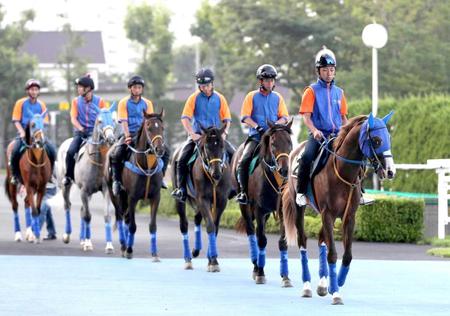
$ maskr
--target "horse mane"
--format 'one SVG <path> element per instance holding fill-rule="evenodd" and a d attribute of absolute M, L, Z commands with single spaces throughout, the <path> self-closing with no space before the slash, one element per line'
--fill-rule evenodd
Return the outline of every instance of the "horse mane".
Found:
<path fill-rule="evenodd" d="M 261 149 L 260 153 L 265 153 L 269 144 L 269 142 L 271 135 L 276 132 L 282 130 L 280 131 L 285 131 L 290 135 L 292 135 L 292 130 L 287 125 L 281 124 L 274 124 L 273 126 L 266 131 L 262 137 L 261 145 Z"/>
<path fill-rule="evenodd" d="M 204 132 L 200 140 L 200 147 L 203 147 L 206 143 L 206 138 L 209 136 L 215 136 L 220 140 L 218 141 L 222 140 L 219 129 L 213 126 L 212 126 L 203 130 Z"/>
<path fill-rule="evenodd" d="M 344 141 L 344 140 L 350 131 L 356 126 L 360 125 L 367 119 L 367 115 L 360 115 L 352 118 L 348 120 L 348 122 L 346 125 L 342 126 L 336 139 L 334 142 L 334 151 L 338 150 Z"/>
<path fill-rule="evenodd" d="M 31 125 L 31 119 L 26 126 L 25 131 L 25 141 L 29 146 L 31 143 L 31 131 L 30 133 L 31 128 L 30 123 Z"/>
<path fill-rule="evenodd" d="M 156 113 L 147 114 L 149 120 L 150 119 L 156 118 L 162 122 L 163 122 L 160 114 Z M 143 129 L 144 129 L 146 117 L 145 119 L 145 116 L 138 130 L 137 135 L 141 135 Z"/>

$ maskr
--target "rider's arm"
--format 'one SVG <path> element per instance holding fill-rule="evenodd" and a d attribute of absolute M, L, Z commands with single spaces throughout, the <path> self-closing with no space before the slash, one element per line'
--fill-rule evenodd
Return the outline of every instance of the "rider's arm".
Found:
<path fill-rule="evenodd" d="M 244 100 L 241 111 L 241 122 L 242 122 L 248 125 L 250 127 L 255 128 L 259 125 L 251 118 L 251 116 L 253 109 L 253 97 L 255 92 L 251 92 L 249 93 L 248 93 Z"/>
<path fill-rule="evenodd" d="M 276 122 L 276 124 L 286 124 L 288 121 L 289 114 L 284 99 L 281 95 L 282 94 L 278 94 L 279 98 L 280 98 L 279 102 L 278 113 L 277 112 L 278 119 Z"/>
<path fill-rule="evenodd" d="M 346 98 L 344 93 L 342 90 L 341 108 L 340 114 L 341 112 L 342 125 L 346 125 L 348 121 L 347 116 L 348 112 L 348 108 Z"/>
<path fill-rule="evenodd" d="M 70 111 L 71 121 L 72 125 L 78 130 L 82 132 L 83 132 L 84 128 L 83 127 L 78 121 L 77 119 L 78 115 L 77 99 L 75 98 L 72 102 L 71 113 Z"/>
<path fill-rule="evenodd" d="M 195 109 L 195 103 L 198 92 L 196 92 L 191 95 L 186 101 L 183 111 L 181 115 L 181 121 L 184 128 L 187 133 L 191 139 L 196 140 L 200 138 L 200 135 L 195 133 L 192 127 L 191 120 L 194 115 Z"/>
<path fill-rule="evenodd" d="M 128 125 L 128 121 L 123 120 L 123 121 L 120 122 L 121 125 L 125 136 L 128 137 L 130 136 Z"/>
<path fill-rule="evenodd" d="M 225 127 L 224 133 L 226 136 L 228 135 L 231 121 L 231 115 L 228 103 L 224 96 L 220 94 L 220 118 L 223 123 L 224 121 Z"/>
<path fill-rule="evenodd" d="M 22 126 L 20 122 L 16 121 L 15 120 L 14 124 L 21 138 L 25 137 L 25 131 Z"/>
<path fill-rule="evenodd" d="M 304 123 L 310 131 L 315 139 L 317 140 L 321 140 L 322 136 L 322 135 L 321 131 L 316 128 L 313 123 L 311 117 L 313 110 L 315 99 L 314 92 L 312 88 L 309 87 L 305 89 L 305 90 L 302 97 L 302 101 L 300 107 L 299 114 L 301 114 L 303 118 Z"/>
<path fill-rule="evenodd" d="M 194 130 L 193 130 L 191 122 L 189 118 L 187 117 L 183 117 L 181 120 L 183 126 L 185 130 L 190 137 L 192 137 L 193 134 L 195 134 Z"/>
<path fill-rule="evenodd" d="M 12 120 L 16 128 L 19 133 L 20 137 L 25 137 L 25 132 L 21 124 L 22 114 L 22 108 L 25 98 L 24 98 L 17 101 L 14 106 L 12 116 Z"/>

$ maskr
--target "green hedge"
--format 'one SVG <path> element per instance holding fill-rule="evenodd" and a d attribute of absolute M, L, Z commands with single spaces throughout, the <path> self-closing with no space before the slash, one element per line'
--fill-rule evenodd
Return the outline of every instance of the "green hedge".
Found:
<path fill-rule="evenodd" d="M 422 238 L 423 218 L 423 214 L 425 206 L 423 200 L 411 199 L 403 199 L 383 197 L 377 198 L 377 202 L 373 205 L 360 207 L 357 212 L 356 218 L 355 235 L 355 239 L 363 241 L 396 242 L 416 242 Z M 236 223 L 240 216 L 240 211 L 238 205 L 234 201 L 230 201 L 221 219 L 221 227 L 234 229 Z M 305 229 L 306 233 L 309 238 L 317 238 L 321 227 L 321 218 L 314 213 L 308 210 L 305 217 Z M 173 217 L 177 217 L 174 200 L 170 195 L 170 190 L 162 190 L 162 196 L 159 211 L 159 215 Z M 268 221 L 266 227 L 266 232 L 271 233 L 279 233 L 279 223 L 271 216 Z M 342 222 L 338 219 L 335 224 L 335 238 L 338 240 L 342 238 Z M 192 209 L 188 206 L 188 216 L 192 221 L 194 213 Z M 144 206 L 141 202 L 140 207 L 141 211 L 148 212 L 148 206 Z"/>
<path fill-rule="evenodd" d="M 427 96 L 414 96 L 396 99 L 390 98 L 384 98 L 379 101 L 378 116 L 382 117 L 394 109 L 395 113 L 389 123 L 392 140 L 392 147 L 395 163 L 424 164 L 430 159 L 450 159 L 450 153 L 450 108 L 450 95 L 429 95 Z M 385 189 L 389 190 L 406 192 L 437 193 L 437 176 L 434 171 L 411 171 L 397 170 L 397 175 L 394 181 L 387 181 L 383 183 Z M 347 96 L 349 100 L 349 117 L 364 114 L 369 114 L 371 110 L 371 99 L 357 100 L 352 100 L 351 96 Z M 307 135 L 304 127 L 298 138 L 303 141 Z M 371 187 L 371 181 L 366 181 L 366 186 Z"/>

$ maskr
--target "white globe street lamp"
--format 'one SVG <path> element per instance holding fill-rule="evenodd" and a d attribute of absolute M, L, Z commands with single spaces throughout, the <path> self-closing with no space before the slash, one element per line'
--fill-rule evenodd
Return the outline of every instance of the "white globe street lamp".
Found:
<path fill-rule="evenodd" d="M 377 115 L 378 105 L 378 69 L 377 54 L 377 50 L 385 46 L 388 39 L 388 35 L 387 31 L 384 26 L 374 23 L 366 26 L 363 30 L 362 35 L 362 39 L 365 45 L 372 48 L 372 112 L 375 117 Z"/>

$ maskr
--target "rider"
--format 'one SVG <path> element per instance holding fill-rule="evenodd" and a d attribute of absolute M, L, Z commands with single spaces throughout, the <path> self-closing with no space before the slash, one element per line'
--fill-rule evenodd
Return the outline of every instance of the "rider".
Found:
<path fill-rule="evenodd" d="M 24 130 L 34 114 L 42 114 L 47 110 L 46 105 L 42 100 L 38 99 L 40 92 L 40 82 L 35 79 L 29 79 L 25 85 L 25 90 L 29 96 L 20 99 L 16 102 L 13 110 L 12 119 L 18 133 L 10 158 L 10 167 L 12 176 L 10 180 L 11 184 L 17 184 L 20 177 L 19 174 L 19 163 L 22 153 L 20 150 L 26 134 Z M 56 156 L 56 151 L 53 145 L 47 141 L 44 146 L 48 155 L 53 172 L 53 168 Z M 49 123 L 48 114 L 44 119 L 45 124 Z"/>
<path fill-rule="evenodd" d="M 185 202 L 187 197 L 186 182 L 186 176 L 188 172 L 188 168 L 187 164 L 195 149 L 196 143 L 201 137 L 201 127 L 206 128 L 213 127 L 220 128 L 221 122 L 225 123 L 226 127 L 222 136 L 225 142 L 225 148 L 230 159 L 234 153 L 235 149 L 226 139 L 230 127 L 231 117 L 228 103 L 223 95 L 214 90 L 214 74 L 212 70 L 208 68 L 202 68 L 196 74 L 196 82 L 198 86 L 198 91 L 194 92 L 187 100 L 182 113 L 181 120 L 184 128 L 188 135 L 188 141 L 184 144 L 177 162 L 177 181 L 178 187 L 171 193 L 175 198 L 181 202 Z"/>
<path fill-rule="evenodd" d="M 334 53 L 325 47 L 316 54 L 315 66 L 318 77 L 318 81 L 306 88 L 303 94 L 299 112 L 303 117 L 304 123 L 309 130 L 309 134 L 305 149 L 302 155 L 299 159 L 297 189 L 296 201 L 299 206 L 303 206 L 307 204 L 305 196 L 310 175 L 311 164 L 316 157 L 322 140 L 338 133 L 342 125 L 347 124 L 347 102 L 343 90 L 335 85 L 336 59 Z M 362 203 L 366 204 L 371 202 L 368 200 L 364 202 L 361 198 Z"/>
<path fill-rule="evenodd" d="M 121 179 L 121 173 L 123 164 L 129 152 L 128 145 L 133 146 L 136 141 L 137 133 L 144 119 L 143 113 L 144 111 L 148 114 L 154 113 L 153 103 L 149 99 L 142 97 L 142 95 L 145 85 L 144 79 L 137 75 L 130 78 L 127 85 L 131 96 L 121 99 L 118 105 L 118 120 L 122 127 L 124 135 L 115 149 L 110 155 L 113 181 L 112 190 L 114 195 L 118 196 L 122 188 Z M 169 152 L 167 147 L 162 158 L 163 162 L 162 174 L 164 179 L 165 172 L 167 168 L 169 159 Z M 168 188 L 163 178 L 162 188 Z"/>
<path fill-rule="evenodd" d="M 78 97 L 74 98 L 73 100 L 70 114 L 72 123 L 74 127 L 74 135 L 71 143 L 66 155 L 66 173 L 62 183 L 65 185 L 69 185 L 74 179 L 75 157 L 85 139 L 92 135 L 96 119 L 101 109 L 107 107 L 104 99 L 94 95 L 95 84 L 89 74 L 84 76 L 76 79 L 75 82 L 77 89 Z"/>
<path fill-rule="evenodd" d="M 247 195 L 248 189 L 249 167 L 253 153 L 260 141 L 262 136 L 268 128 L 267 121 L 271 121 L 277 124 L 287 124 L 289 114 L 283 98 L 280 94 L 274 91 L 276 78 L 278 73 L 274 66 L 267 64 L 263 64 L 257 70 L 256 77 L 259 81 L 260 89 L 249 92 L 244 100 L 241 111 L 241 121 L 245 123 L 249 126 L 249 135 L 245 143 L 243 153 L 237 167 L 237 177 L 240 191 L 236 199 L 241 204 L 248 204 L 248 199 Z"/>

